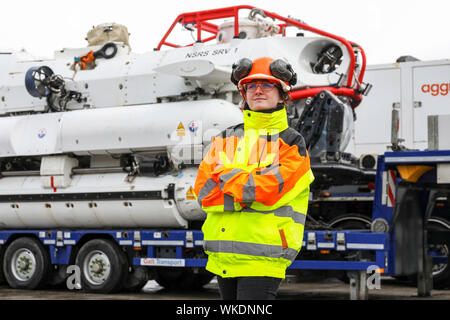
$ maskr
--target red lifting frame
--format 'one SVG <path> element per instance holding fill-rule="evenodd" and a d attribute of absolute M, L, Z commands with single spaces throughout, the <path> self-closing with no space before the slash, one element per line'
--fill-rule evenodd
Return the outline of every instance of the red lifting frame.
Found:
<path fill-rule="evenodd" d="M 194 24 L 197 29 L 197 42 L 206 42 L 215 39 L 218 31 L 218 26 L 207 21 L 212 20 L 221 19 L 234 17 L 234 29 L 235 37 L 239 36 L 239 10 L 246 9 L 250 10 L 257 9 L 264 13 L 268 17 L 285 22 L 280 25 L 280 33 L 285 36 L 286 27 L 292 26 L 339 41 L 347 48 L 351 60 L 349 70 L 350 70 L 347 81 L 347 87 L 342 88 L 332 87 L 317 87 L 304 89 L 293 91 L 290 94 L 292 100 L 300 99 L 313 96 L 323 90 L 329 90 L 332 94 L 350 96 L 356 100 L 352 107 L 356 107 L 361 101 L 362 95 L 353 88 L 352 85 L 356 60 L 352 49 L 356 47 L 360 49 L 362 60 L 362 64 L 358 82 L 362 84 L 366 66 L 366 58 L 363 49 L 358 45 L 343 38 L 310 26 L 296 20 L 283 17 L 277 14 L 247 5 L 235 6 L 180 14 L 175 20 L 158 45 L 156 50 L 160 50 L 163 45 L 177 48 L 181 46 L 166 41 L 169 35 L 175 27 L 177 23 L 186 24 Z M 201 38 L 201 31 L 205 31 L 215 34 L 203 40 Z M 192 47 L 193 44 L 187 45 Z"/>

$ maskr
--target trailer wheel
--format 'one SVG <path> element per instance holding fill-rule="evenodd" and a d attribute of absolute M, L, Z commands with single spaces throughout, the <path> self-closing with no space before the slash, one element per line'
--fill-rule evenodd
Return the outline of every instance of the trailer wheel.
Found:
<path fill-rule="evenodd" d="M 345 215 L 339 216 L 333 219 L 328 223 L 332 228 L 336 228 L 349 230 L 370 229 L 371 223 L 371 219 L 366 216 L 358 214 L 354 214 L 352 215 Z M 344 270 L 343 272 L 337 271 L 335 274 L 336 278 L 346 283 L 350 283 L 350 280 L 347 274 Z M 371 258 L 369 253 L 362 251 L 362 257 Z"/>
<path fill-rule="evenodd" d="M 117 292 L 121 290 L 123 286 L 127 272 L 127 264 L 126 257 L 117 244 L 110 240 L 102 239 L 94 239 L 84 244 L 79 251 L 76 258 L 76 265 L 80 266 L 81 274 L 81 284 L 84 291 L 96 293 L 108 293 Z"/>
<path fill-rule="evenodd" d="M 333 228 L 338 228 L 351 230 L 360 229 L 370 229 L 371 224 L 371 220 L 370 217 L 358 214 L 355 214 L 351 215 L 344 215 L 336 217 L 329 222 L 327 223 Z"/>
<path fill-rule="evenodd" d="M 143 289 L 143 288 L 146 284 L 148 282 L 149 278 L 148 272 L 146 267 L 138 266 L 134 267 L 132 271 L 127 273 L 127 277 L 124 286 L 124 290 L 128 292 L 138 292 Z"/>
<path fill-rule="evenodd" d="M 433 280 L 433 288 L 437 289 L 441 289 L 448 288 L 450 284 L 450 268 L 448 264 L 434 264 L 432 268 Z M 428 230 L 445 231 L 450 231 L 450 224 L 446 219 L 435 217 L 433 217 L 428 220 Z M 445 243 L 429 243 L 429 252 L 435 253 L 439 255 L 449 256 L 449 245 Z"/>
<path fill-rule="evenodd" d="M 214 276 L 215 275 L 205 270 L 201 270 L 196 274 L 192 268 L 184 269 L 168 267 L 158 267 L 153 270 L 154 274 L 154 279 L 158 284 L 167 289 L 174 290 L 198 290 L 211 281 Z"/>
<path fill-rule="evenodd" d="M 442 263 L 444 264 L 433 264 L 432 268 L 433 288 L 436 289 L 445 289 L 450 287 L 450 268 L 448 264 Z M 450 231 L 450 222 L 445 219 L 438 217 L 431 217 L 428 221 L 427 231 Z M 446 256 L 448 257 L 450 249 L 448 244 L 444 243 L 428 243 L 428 250 L 431 255 Z M 417 284 L 417 274 L 413 274 L 415 275 L 408 276 L 409 280 L 415 285 Z"/>
<path fill-rule="evenodd" d="M 48 277 L 50 273 L 51 262 L 47 251 L 40 241 L 36 239 L 28 237 L 24 237 L 15 240 L 8 246 L 4 254 L 3 265 L 4 276 L 10 287 L 17 289 L 28 289 L 32 290 L 44 287 L 47 283 Z"/>
<path fill-rule="evenodd" d="M 4 247 L 2 246 L 0 246 L 0 285 L 2 285 L 5 281 L 4 275 L 3 272 L 3 268 L 1 264 L 2 260 L 3 262 L 4 251 Z"/>

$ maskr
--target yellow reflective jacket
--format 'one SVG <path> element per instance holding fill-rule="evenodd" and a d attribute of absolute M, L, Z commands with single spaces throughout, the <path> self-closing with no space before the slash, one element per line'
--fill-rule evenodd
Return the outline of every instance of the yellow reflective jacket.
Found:
<path fill-rule="evenodd" d="M 200 165 L 194 189 L 195 194 L 207 216 L 202 228 L 204 236 L 204 248 L 208 256 L 207 270 L 222 277 L 265 276 L 284 278 L 286 269 L 296 257 L 301 248 L 309 195 L 309 185 L 314 179 L 310 166 L 309 156 L 303 138 L 297 131 L 288 127 L 286 110 L 283 106 L 269 113 L 244 110 L 244 123 L 230 128 L 213 138 L 209 151 Z"/>

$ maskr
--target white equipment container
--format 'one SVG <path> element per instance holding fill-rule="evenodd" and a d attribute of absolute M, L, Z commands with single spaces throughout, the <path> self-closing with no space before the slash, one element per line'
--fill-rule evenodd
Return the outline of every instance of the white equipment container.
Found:
<path fill-rule="evenodd" d="M 437 60 L 435 61 L 416 61 L 377 65 L 368 65 L 365 75 L 365 80 L 373 85 L 371 92 L 362 102 L 355 111 L 357 116 L 355 123 L 353 138 L 345 151 L 357 155 L 373 153 L 383 154 L 391 144 L 391 120 L 393 107 L 399 111 L 399 122 L 394 127 L 398 132 L 399 143 L 409 149 L 426 149 L 428 145 L 427 119 L 428 115 L 441 115 L 450 114 L 450 81 L 448 77 L 450 73 L 450 60 Z"/>

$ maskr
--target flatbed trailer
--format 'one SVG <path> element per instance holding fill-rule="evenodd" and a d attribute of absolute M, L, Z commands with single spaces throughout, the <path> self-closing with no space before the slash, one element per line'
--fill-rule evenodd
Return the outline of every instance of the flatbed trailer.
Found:
<path fill-rule="evenodd" d="M 206 257 L 195 258 L 190 256 L 191 251 L 201 252 L 203 248 L 203 233 L 197 230 L 59 230 L 9 230 L 0 232 L 0 245 L 10 244 L 14 238 L 26 237 L 38 238 L 48 251 L 52 265 L 59 265 L 70 266 L 72 253 L 83 241 L 87 237 L 91 239 L 111 239 L 119 246 L 134 252 L 132 263 L 133 267 L 142 267 L 205 268 L 207 261 Z M 317 231 L 306 230 L 302 251 L 317 252 L 334 250 L 341 253 L 352 251 L 375 251 L 375 258 L 371 260 L 295 260 L 288 269 L 309 270 L 330 270 L 359 271 L 355 280 L 365 279 L 365 275 L 371 267 L 373 271 L 382 272 L 387 266 L 390 241 L 390 234 L 380 233 L 373 233 L 367 230 Z"/>

